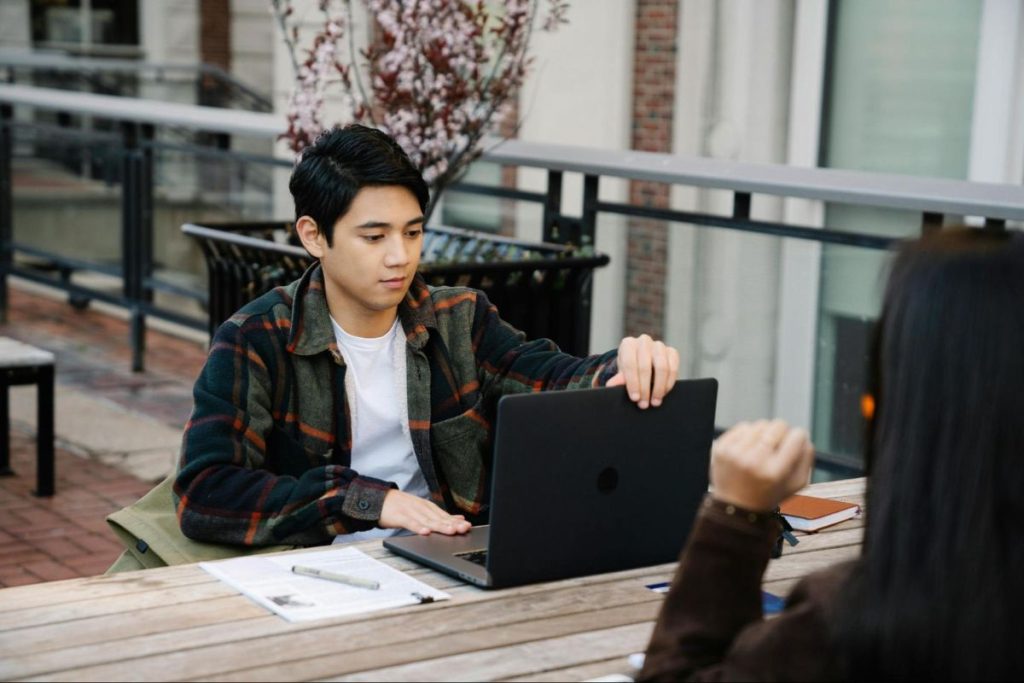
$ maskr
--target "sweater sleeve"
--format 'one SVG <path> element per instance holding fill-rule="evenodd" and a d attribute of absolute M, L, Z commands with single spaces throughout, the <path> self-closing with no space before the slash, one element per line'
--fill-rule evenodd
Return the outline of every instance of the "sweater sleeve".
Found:
<path fill-rule="evenodd" d="M 604 385 L 617 371 L 617 350 L 581 358 L 562 352 L 554 342 L 548 339 L 526 340 L 525 334 L 502 320 L 496 308 L 480 291 L 476 299 L 473 326 L 473 347 L 482 378 L 481 384 L 485 394 L 504 394 L 546 390 L 591 388 Z"/>
<path fill-rule="evenodd" d="M 279 475 L 270 469 L 269 451 L 274 449 L 273 460 L 280 462 L 285 458 L 309 458 L 300 445 L 275 429 L 272 402 L 272 361 L 258 353 L 237 324 L 227 323 L 220 328 L 212 343 L 209 357 L 194 387 L 194 409 L 185 430 L 181 459 L 174 489 L 179 520 L 183 533 L 193 540 L 253 546 L 280 544 L 314 545 L 327 543 L 337 534 L 371 528 L 379 518 L 384 496 L 395 484 L 359 475 L 350 468 L 332 464 L 310 467 L 298 476 Z"/>
<path fill-rule="evenodd" d="M 639 680 L 827 680 L 835 677 L 825 606 L 838 586 L 837 572 L 811 576 L 799 583 L 788 598 L 783 612 L 771 621 L 762 618 L 761 583 L 779 527 L 772 516 L 737 510 L 709 498 L 696 522 L 652 635 Z"/>

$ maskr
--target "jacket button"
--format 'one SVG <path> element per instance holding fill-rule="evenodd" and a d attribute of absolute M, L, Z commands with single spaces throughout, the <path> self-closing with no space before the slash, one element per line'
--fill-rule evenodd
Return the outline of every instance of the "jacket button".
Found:
<path fill-rule="evenodd" d="M 357 505 L 358 509 L 362 511 L 368 510 L 370 506 L 369 502 L 365 500 L 360 500 Z"/>

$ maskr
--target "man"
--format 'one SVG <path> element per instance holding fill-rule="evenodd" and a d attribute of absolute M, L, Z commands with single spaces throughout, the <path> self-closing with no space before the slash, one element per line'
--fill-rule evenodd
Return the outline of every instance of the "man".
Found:
<path fill-rule="evenodd" d="M 531 341 L 502 321 L 483 293 L 465 288 L 429 287 L 417 276 L 428 191 L 422 177 L 399 146 L 385 134 L 359 125 L 327 132 L 303 153 L 289 183 L 296 205 L 296 233 L 309 253 L 320 261 L 297 281 L 250 302 L 218 330 L 194 392 L 195 408 L 187 426 L 174 491 L 182 533 L 194 540 L 250 546 L 326 544 L 337 537 L 352 540 L 406 531 L 457 534 L 486 519 L 489 488 L 489 441 L 497 399 L 507 393 L 623 384 L 639 407 L 657 406 L 674 383 L 679 365 L 677 351 L 647 337 L 623 339 L 618 351 L 581 359 L 562 353 L 548 340 Z"/>

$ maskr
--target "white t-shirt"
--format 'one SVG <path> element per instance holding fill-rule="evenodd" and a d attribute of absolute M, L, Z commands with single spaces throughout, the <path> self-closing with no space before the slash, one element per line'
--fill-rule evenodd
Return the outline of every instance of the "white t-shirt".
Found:
<path fill-rule="evenodd" d="M 348 334 L 332 319 L 332 324 L 339 349 L 346 363 L 345 388 L 351 421 L 352 435 L 351 468 L 362 475 L 396 483 L 403 492 L 429 499 L 429 488 L 416 458 L 409 432 L 406 381 L 405 345 L 398 318 L 388 333 L 378 338 L 363 338 Z M 334 543 L 346 543 L 394 535 L 399 529 L 377 529 L 336 536 Z"/>

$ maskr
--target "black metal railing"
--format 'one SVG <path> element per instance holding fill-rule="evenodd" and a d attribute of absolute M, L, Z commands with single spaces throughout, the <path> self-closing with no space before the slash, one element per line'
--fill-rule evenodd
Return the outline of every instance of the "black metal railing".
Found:
<path fill-rule="evenodd" d="M 535 243 L 445 226 L 431 225 L 425 229 L 419 272 L 430 286 L 462 286 L 483 290 L 508 323 L 525 332 L 529 338 L 550 338 L 568 353 L 585 356 L 589 349 L 591 282 L 594 269 L 606 265 L 610 259 L 604 254 L 584 254 L 560 244 Z M 211 338 L 216 329 L 247 302 L 278 286 L 283 286 L 299 278 L 315 260 L 297 243 L 290 223 L 266 222 L 211 225 L 185 224 L 181 230 L 195 240 L 203 252 L 208 275 L 208 328 Z"/>

